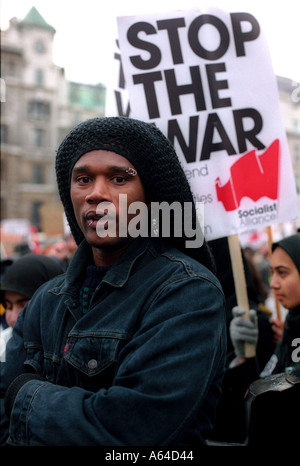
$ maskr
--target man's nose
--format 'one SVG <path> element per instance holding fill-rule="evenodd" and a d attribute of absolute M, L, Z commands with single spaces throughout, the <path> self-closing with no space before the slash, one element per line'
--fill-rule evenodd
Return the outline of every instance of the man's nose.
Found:
<path fill-rule="evenodd" d="M 109 187 L 107 183 L 104 179 L 100 178 L 94 181 L 91 185 L 91 187 L 89 191 L 86 196 L 86 201 L 89 203 L 98 203 L 104 200 L 110 201 L 110 196 Z"/>

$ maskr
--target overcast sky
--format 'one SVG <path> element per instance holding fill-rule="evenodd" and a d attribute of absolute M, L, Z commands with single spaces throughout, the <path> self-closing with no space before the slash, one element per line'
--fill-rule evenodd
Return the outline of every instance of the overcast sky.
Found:
<path fill-rule="evenodd" d="M 35 6 L 46 21 L 56 29 L 54 48 L 54 63 L 65 68 L 67 80 L 95 84 L 100 82 L 106 85 L 110 85 L 115 68 L 113 55 L 115 50 L 115 40 L 117 36 L 117 16 L 151 13 L 196 7 L 201 9 L 207 6 L 216 7 L 230 12 L 237 11 L 243 11 L 253 14 L 258 21 L 267 39 L 270 51 L 274 72 L 278 75 L 300 82 L 300 69 L 299 50 L 300 38 L 299 30 L 300 4 L 299 0 L 286 0 L 274 3 L 264 0 L 209 0 L 205 2 L 193 0 L 150 0 L 148 4 L 139 0 L 71 0 L 1 0 L 1 28 L 6 29 L 11 18 L 23 19 L 31 8 Z"/>

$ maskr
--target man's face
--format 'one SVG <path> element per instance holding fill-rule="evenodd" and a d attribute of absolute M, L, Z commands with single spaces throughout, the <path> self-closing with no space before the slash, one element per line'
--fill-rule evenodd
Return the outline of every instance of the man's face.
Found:
<path fill-rule="evenodd" d="M 139 176 L 136 172 L 128 169 L 134 169 L 133 165 L 125 158 L 114 152 L 102 150 L 94 150 L 83 155 L 74 166 L 72 172 L 70 189 L 70 193 L 76 220 L 85 238 L 92 248 L 101 249 L 106 249 L 113 251 L 124 249 L 130 240 L 128 237 L 119 237 L 119 226 L 120 218 L 126 218 L 127 224 L 134 215 L 130 215 L 120 210 L 125 207 L 119 205 L 119 194 L 127 194 L 127 207 L 133 202 L 138 201 L 146 203 L 146 199 L 144 189 Z M 107 225 L 107 222 L 101 221 L 100 215 L 97 211 L 97 206 L 108 206 L 112 203 L 116 213 L 115 220 L 116 224 L 115 227 L 116 235 L 107 237 L 100 237 L 98 233 L 100 228 L 104 229 Z M 108 209 L 108 216 L 110 209 Z"/>

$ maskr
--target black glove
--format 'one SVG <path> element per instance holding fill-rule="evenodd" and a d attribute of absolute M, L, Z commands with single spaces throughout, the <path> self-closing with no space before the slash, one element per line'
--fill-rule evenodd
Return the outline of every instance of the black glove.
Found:
<path fill-rule="evenodd" d="M 8 417 L 10 417 L 14 402 L 17 395 L 17 394 L 22 387 L 24 385 L 28 382 L 32 380 L 38 380 L 45 381 L 45 379 L 41 376 L 37 374 L 27 373 L 23 373 L 14 379 L 9 386 L 6 393 L 4 402 L 5 412 Z"/>

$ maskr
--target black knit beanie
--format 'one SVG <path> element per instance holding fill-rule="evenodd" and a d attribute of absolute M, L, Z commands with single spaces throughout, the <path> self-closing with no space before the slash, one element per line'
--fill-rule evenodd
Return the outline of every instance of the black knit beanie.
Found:
<path fill-rule="evenodd" d="M 91 119 L 81 123 L 72 130 L 65 138 L 57 151 L 56 164 L 56 173 L 59 193 L 64 207 L 66 216 L 72 233 L 77 244 L 81 242 L 84 237 L 77 224 L 74 213 L 70 196 L 70 185 L 72 169 L 80 157 L 86 153 L 95 150 L 106 150 L 114 152 L 124 157 L 131 162 L 140 176 L 147 198 L 151 202 L 161 202 L 165 201 L 170 204 L 176 201 L 181 203 L 188 202 L 193 202 L 193 228 L 195 228 L 196 216 L 196 211 L 191 190 L 173 146 L 170 142 L 156 126 L 139 120 L 125 117 L 105 117 Z M 214 271 L 214 264 L 212 256 L 206 242 L 199 248 L 185 248 L 186 236 L 179 238 L 164 238 L 169 242 Z"/>
<path fill-rule="evenodd" d="M 273 251 L 278 247 L 280 247 L 284 249 L 286 253 L 290 256 L 294 263 L 300 274 L 300 233 L 296 233 L 296 234 L 286 237 L 275 243 L 273 243 L 272 247 L 272 251 Z"/>
<path fill-rule="evenodd" d="M 49 257 L 39 254 L 28 254 L 16 260 L 6 271 L 0 285 L 0 300 L 3 301 L 3 295 L 4 291 L 12 291 L 20 294 L 30 300 L 35 291 L 45 282 L 56 276 L 64 273 L 63 267 L 55 260 Z"/>

